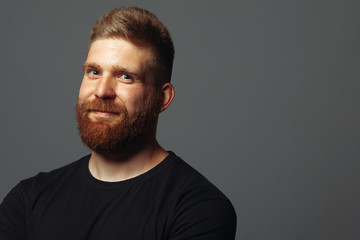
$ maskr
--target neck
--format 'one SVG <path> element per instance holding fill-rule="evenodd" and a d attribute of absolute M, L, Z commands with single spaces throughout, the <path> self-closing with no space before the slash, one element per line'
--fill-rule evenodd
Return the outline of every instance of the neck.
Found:
<path fill-rule="evenodd" d="M 91 173 L 96 179 L 107 182 L 112 182 L 123 181 L 140 175 L 148 171 L 160 163 L 168 154 L 158 143 L 155 138 L 151 141 L 147 141 L 146 140 L 147 144 L 139 144 L 139 146 L 130 148 L 119 153 L 107 154 L 106 155 L 97 153 L 93 151 L 89 163 L 89 169 Z"/>

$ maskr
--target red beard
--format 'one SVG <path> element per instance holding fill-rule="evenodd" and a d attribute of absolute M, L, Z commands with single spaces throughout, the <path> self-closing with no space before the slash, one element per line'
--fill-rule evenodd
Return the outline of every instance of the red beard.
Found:
<path fill-rule="evenodd" d="M 80 136 L 84 144 L 97 153 L 102 154 L 110 154 L 117 153 L 135 146 L 138 141 L 144 137 L 155 131 L 159 111 L 154 97 L 152 96 L 149 100 L 133 112 L 131 114 L 124 105 L 116 105 L 113 100 L 104 100 L 97 98 L 93 102 L 78 100 L 76 107 L 76 112 Z M 99 118 L 93 119 L 89 117 L 89 113 L 93 110 L 116 113 L 118 115 L 112 118 Z"/>

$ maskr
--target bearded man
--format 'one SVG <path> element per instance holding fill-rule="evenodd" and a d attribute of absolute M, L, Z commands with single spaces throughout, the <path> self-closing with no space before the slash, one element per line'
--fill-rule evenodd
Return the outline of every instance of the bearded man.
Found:
<path fill-rule="evenodd" d="M 236 226 L 236 214 L 230 201 L 211 183 L 172 152 L 164 150 L 156 141 L 156 129 L 159 113 L 167 109 L 174 98 L 174 87 L 170 82 L 174 52 L 173 43 L 167 29 L 154 14 L 142 9 L 133 7 L 114 9 L 98 19 L 92 29 L 87 57 L 83 65 L 84 75 L 80 89 L 76 109 L 80 135 L 83 141 L 91 150 L 91 154 L 63 167 L 47 173 L 41 173 L 18 184 L 6 197 L 0 207 L 0 240 L 36 240 L 122 239 L 129 240 L 146 239 L 150 240 L 171 239 L 219 239 L 223 240 L 234 239 Z"/>

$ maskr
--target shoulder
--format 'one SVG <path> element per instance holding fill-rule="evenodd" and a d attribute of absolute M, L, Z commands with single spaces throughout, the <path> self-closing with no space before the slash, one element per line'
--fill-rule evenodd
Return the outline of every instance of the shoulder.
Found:
<path fill-rule="evenodd" d="M 229 201 L 229 199 L 211 182 L 204 176 L 186 162 L 176 155 L 170 151 L 170 157 L 173 158 L 173 162 L 171 166 L 168 171 L 169 179 L 171 182 L 177 185 L 177 190 L 183 194 L 183 198 L 189 197 L 190 198 L 197 198 L 201 201 L 202 200 L 222 200 Z"/>
<path fill-rule="evenodd" d="M 48 188 L 52 188 L 58 184 L 62 182 L 73 178 L 78 175 L 86 161 L 88 161 L 90 155 L 87 155 L 71 163 L 61 167 L 48 172 L 41 172 L 34 176 L 21 181 L 16 188 L 21 188 L 24 193 L 27 193 L 32 195 L 41 189 L 42 190 Z"/>
<path fill-rule="evenodd" d="M 175 190 L 177 197 L 174 198 L 176 205 L 172 214 L 171 213 L 173 225 L 171 232 L 172 238 L 180 238 L 185 237 L 188 239 L 234 239 L 236 227 L 236 213 L 230 200 L 213 184 L 205 177 L 180 158 L 173 154 L 172 157 L 174 158 L 172 166 L 169 172 L 171 180 L 174 184 Z"/>

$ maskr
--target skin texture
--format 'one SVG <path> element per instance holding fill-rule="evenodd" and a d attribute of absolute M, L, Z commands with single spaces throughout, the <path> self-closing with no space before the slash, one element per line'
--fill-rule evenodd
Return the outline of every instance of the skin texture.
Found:
<path fill-rule="evenodd" d="M 110 102 L 115 105 L 121 105 L 125 106 L 129 114 L 135 114 L 147 102 L 155 101 L 157 114 L 165 110 L 170 104 L 174 96 L 174 89 L 171 83 L 165 83 L 159 88 L 155 88 L 156 74 L 149 70 L 147 66 L 147 61 L 153 57 L 152 51 L 148 48 L 140 48 L 125 40 L 121 39 L 99 39 L 92 43 L 89 50 L 87 58 L 83 66 L 84 70 L 84 77 L 79 92 L 79 102 L 84 101 L 92 102 L 98 100 L 106 102 Z M 118 152 L 104 154 L 93 151 L 89 164 L 89 168 L 92 175 L 99 180 L 111 182 L 124 180 L 135 177 L 149 170 L 161 162 L 168 154 L 158 143 L 156 139 L 156 121 L 154 128 L 138 139 L 132 144 L 131 148 L 123 149 Z M 110 125 L 120 121 L 121 114 L 103 111 L 91 111 L 87 116 L 95 123 L 105 122 Z"/>

